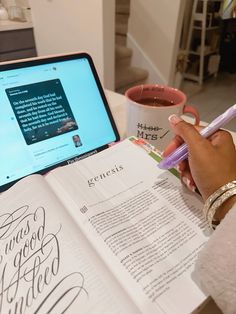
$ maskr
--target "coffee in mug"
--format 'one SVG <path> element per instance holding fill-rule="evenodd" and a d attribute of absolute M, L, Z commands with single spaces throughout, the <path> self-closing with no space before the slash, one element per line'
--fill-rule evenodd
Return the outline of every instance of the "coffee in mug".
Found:
<path fill-rule="evenodd" d="M 154 84 L 156 85 L 141 85 L 130 88 L 125 92 L 127 109 L 127 124 L 126 129 L 127 131 L 126 136 L 135 136 L 143 139 L 155 146 L 158 150 L 163 151 L 173 137 L 174 135 L 169 123 L 168 117 L 173 114 L 180 115 L 188 113 L 192 115 L 195 119 L 195 124 L 199 124 L 200 121 L 198 112 L 194 107 L 186 104 L 187 98 L 185 94 L 179 90 L 168 86 L 160 85 Z"/>
<path fill-rule="evenodd" d="M 140 104 L 151 106 L 157 107 L 166 106 L 172 106 L 176 104 L 172 101 L 167 100 L 156 97 L 151 97 L 153 98 L 141 98 L 139 101 Z"/>

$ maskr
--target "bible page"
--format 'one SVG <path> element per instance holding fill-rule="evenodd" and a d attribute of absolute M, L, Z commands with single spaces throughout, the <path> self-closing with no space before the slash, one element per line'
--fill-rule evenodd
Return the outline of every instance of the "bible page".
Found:
<path fill-rule="evenodd" d="M 155 162 L 146 152 L 127 140 L 93 156 L 54 171 L 47 176 L 48 181 L 77 223 L 111 270 L 120 281 L 123 287 L 131 297 L 143 313 L 189 314 L 207 298 L 193 280 L 191 275 L 197 255 L 208 238 L 208 231 L 201 212 L 202 203 L 197 196 L 183 189 L 180 181 L 168 171 L 160 170 Z"/>
<path fill-rule="evenodd" d="M 101 261 L 89 247 L 90 245 L 71 218 L 64 210 L 61 204 L 42 176 L 34 175 L 20 181 L 9 190 L 0 195 L 0 274 L 1 278 L 0 313 L 9 313 L 22 314 L 33 313 L 42 314 L 49 313 L 53 314 L 66 313 L 74 314 L 81 313 L 107 314 L 116 313 L 138 313 L 137 308 L 121 293 L 116 293 L 120 286 L 113 284 L 114 279 L 107 272 Z"/>

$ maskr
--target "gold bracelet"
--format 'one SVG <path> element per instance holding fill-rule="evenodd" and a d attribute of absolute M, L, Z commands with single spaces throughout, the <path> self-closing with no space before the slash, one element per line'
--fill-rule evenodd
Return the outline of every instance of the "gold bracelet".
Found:
<path fill-rule="evenodd" d="M 209 209 L 216 200 L 218 198 L 227 191 L 235 187 L 236 187 L 236 180 L 234 180 L 224 185 L 218 189 L 212 194 L 207 199 L 203 208 L 203 213 L 206 220 L 207 218 Z"/>
<path fill-rule="evenodd" d="M 209 209 L 207 215 L 207 220 L 209 225 L 211 229 L 215 229 L 216 225 L 217 225 L 215 220 L 214 219 L 215 214 L 218 208 L 227 200 L 231 197 L 235 195 L 236 195 L 236 186 L 233 188 L 228 190 L 224 193 L 219 196 L 212 204 Z"/>

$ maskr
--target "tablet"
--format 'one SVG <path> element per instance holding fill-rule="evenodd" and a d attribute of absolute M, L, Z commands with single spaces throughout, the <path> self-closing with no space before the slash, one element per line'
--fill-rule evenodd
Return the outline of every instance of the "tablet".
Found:
<path fill-rule="evenodd" d="M 119 136 L 100 82 L 91 57 L 85 53 L 77 53 L 64 55 L 31 59 L 5 63 L 0 65 L 0 191 L 6 190 L 18 180 L 33 173 L 44 173 L 58 166 L 68 164 L 104 149 L 111 143 L 119 140 Z"/>

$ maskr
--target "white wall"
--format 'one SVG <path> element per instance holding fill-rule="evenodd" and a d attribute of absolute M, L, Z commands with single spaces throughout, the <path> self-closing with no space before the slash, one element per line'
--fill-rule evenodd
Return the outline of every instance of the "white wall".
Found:
<path fill-rule="evenodd" d="M 131 0 L 131 12 L 129 22 L 129 40 L 130 44 L 135 43 L 142 55 L 153 68 L 156 73 L 157 80 L 161 81 L 161 83 L 172 85 L 174 80 L 175 66 L 178 49 L 180 35 L 185 2 L 185 0 Z"/>
<path fill-rule="evenodd" d="M 103 36 L 102 40 L 103 46 L 103 76 L 104 86 L 108 89 L 115 90 L 115 0 L 103 0 Z M 98 0 L 93 0 L 94 2 Z"/>
<path fill-rule="evenodd" d="M 115 0 L 29 0 L 31 8 L 37 52 L 39 56 L 46 55 L 78 51 L 85 51 L 89 53 L 93 59 L 100 78 L 104 86 L 110 89 L 114 89 L 114 24 Z"/>
<path fill-rule="evenodd" d="M 29 0 L 15 0 L 16 5 L 22 7 L 29 7 Z"/>

